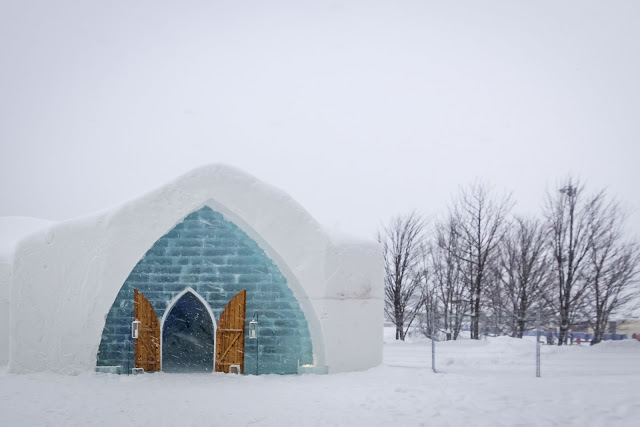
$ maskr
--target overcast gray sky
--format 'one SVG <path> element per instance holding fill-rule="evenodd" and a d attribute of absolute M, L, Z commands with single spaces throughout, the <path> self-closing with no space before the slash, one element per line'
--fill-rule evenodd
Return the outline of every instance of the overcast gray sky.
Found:
<path fill-rule="evenodd" d="M 0 215 L 24 215 L 59 220 L 87 214 L 139 195 L 199 165 L 216 162 L 230 163 L 288 192 L 324 224 L 360 236 L 373 236 L 380 222 L 395 214 L 417 209 L 427 214 L 441 213 L 457 188 L 480 177 L 515 194 L 519 212 L 538 214 L 547 189 L 553 190 L 568 173 L 581 176 L 592 190 L 605 187 L 632 211 L 632 229 L 640 235 L 640 1 L 349 1 L 302 2 L 298 1 L 179 1 L 0 1 Z"/>

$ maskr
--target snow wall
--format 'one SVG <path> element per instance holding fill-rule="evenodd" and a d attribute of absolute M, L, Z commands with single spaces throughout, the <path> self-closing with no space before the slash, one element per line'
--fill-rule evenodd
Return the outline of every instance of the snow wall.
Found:
<path fill-rule="evenodd" d="M 9 340 L 10 305 L 10 288 L 11 264 L 0 259 L 0 366 L 1 366 L 7 363 L 9 358 Z"/>
<path fill-rule="evenodd" d="M 0 217 L 0 366 L 6 365 L 9 359 L 10 333 L 10 311 L 11 289 L 11 276 L 13 257 L 17 244 L 27 236 L 52 224 L 50 221 L 37 218 L 8 216 L 10 217 Z"/>
<path fill-rule="evenodd" d="M 381 363 L 382 355 L 383 291 L 383 270 L 381 252 L 377 243 L 332 238 L 303 208 L 286 194 L 234 168 L 218 165 L 196 169 L 159 189 L 107 212 L 83 219 L 60 223 L 44 231 L 30 236 L 19 244 L 14 256 L 11 277 L 9 370 L 13 372 L 49 371 L 75 374 L 95 369 L 107 318 L 121 290 L 134 269 L 159 240 L 196 211 L 206 208 L 221 215 L 254 241 L 280 272 L 304 316 L 312 348 L 312 365 L 328 368 L 329 373 L 368 369 Z"/>

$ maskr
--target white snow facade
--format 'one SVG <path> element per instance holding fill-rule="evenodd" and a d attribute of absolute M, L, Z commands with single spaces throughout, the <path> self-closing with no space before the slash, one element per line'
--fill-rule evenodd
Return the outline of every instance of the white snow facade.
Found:
<path fill-rule="evenodd" d="M 332 238 L 302 207 L 283 192 L 229 166 L 216 165 L 199 168 L 150 193 L 104 213 L 82 219 L 55 224 L 20 241 L 14 254 L 10 273 L 1 270 L 2 300 L 11 308 L 8 334 L 0 335 L 0 355 L 8 355 L 10 372 L 50 371 L 75 374 L 99 368 L 121 372 L 138 365 L 142 353 L 158 351 L 157 370 L 210 372 L 217 369 L 231 349 L 243 355 L 242 373 L 251 374 L 291 374 L 303 372 L 339 372 L 368 369 L 382 362 L 383 267 L 378 243 Z M 139 345 L 142 340 L 132 338 L 132 323 L 139 321 L 137 297 L 143 298 L 159 331 L 150 351 Z M 238 318 L 230 305 L 243 295 L 241 324 L 230 326 Z M 222 319 L 231 312 L 231 324 Z M 140 336 L 147 330 L 143 319 Z"/>
<path fill-rule="evenodd" d="M 10 320 L 11 278 L 12 263 L 16 245 L 28 235 L 45 228 L 51 225 L 51 222 L 41 219 L 25 217 L 0 217 L 0 366 L 6 365 L 9 358 Z"/>

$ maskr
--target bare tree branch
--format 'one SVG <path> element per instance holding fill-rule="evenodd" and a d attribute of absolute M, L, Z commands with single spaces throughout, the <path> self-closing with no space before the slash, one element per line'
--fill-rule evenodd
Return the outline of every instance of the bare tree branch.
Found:
<path fill-rule="evenodd" d="M 594 222 L 599 221 L 598 213 L 602 206 L 604 195 L 603 191 L 590 197 L 584 196 L 584 186 L 576 179 L 569 177 L 555 194 L 547 194 L 546 220 L 549 237 L 549 247 L 553 254 L 555 269 L 555 285 L 557 292 L 557 299 L 551 301 L 559 322 L 559 345 L 564 345 L 570 326 L 576 323 L 581 313 L 584 313 L 585 295 L 588 290 L 589 276 L 587 270 L 591 246 L 590 235 L 594 226 Z"/>
<path fill-rule="evenodd" d="M 538 220 L 517 218 L 505 239 L 501 248 L 498 274 L 500 283 L 497 301 L 498 309 L 503 312 L 504 326 L 513 337 L 522 338 L 524 332 L 533 321 L 535 308 L 543 305 L 550 286 L 550 257 L 546 249 L 547 238 L 544 227 Z"/>
<path fill-rule="evenodd" d="M 584 308 L 589 323 L 594 332 L 594 337 L 590 344 L 595 344 L 601 341 L 612 314 L 637 300 L 640 295 L 637 286 L 637 279 L 640 262 L 640 249 L 637 243 L 624 240 L 622 230 L 626 218 L 621 212 L 616 202 L 605 205 L 601 204 L 592 212 L 593 216 L 589 233 L 589 264 L 587 268 L 587 290 Z"/>
<path fill-rule="evenodd" d="M 404 340 L 406 333 L 423 305 L 423 292 L 422 285 L 425 272 L 422 267 L 425 220 L 414 212 L 406 216 L 398 216 L 392 219 L 389 226 L 383 228 L 382 232 L 378 234 L 378 239 L 383 247 L 385 274 L 385 315 L 396 327 L 396 339 Z"/>
<path fill-rule="evenodd" d="M 457 199 L 454 204 L 453 211 L 458 231 L 461 250 L 457 252 L 460 260 L 463 264 L 462 272 L 470 285 L 470 296 L 471 320 L 470 327 L 472 339 L 479 339 L 480 331 L 479 325 L 482 312 L 482 295 L 488 284 L 490 266 L 496 261 L 497 249 L 507 228 L 507 216 L 513 205 L 510 195 L 498 196 L 493 189 L 477 181 L 467 188 L 461 188 Z"/>

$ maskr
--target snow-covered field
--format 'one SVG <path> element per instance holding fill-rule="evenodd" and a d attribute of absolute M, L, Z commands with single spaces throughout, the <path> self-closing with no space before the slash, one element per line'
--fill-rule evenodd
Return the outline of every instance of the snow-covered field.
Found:
<path fill-rule="evenodd" d="M 601 348 L 577 347 L 560 348 L 543 346 L 542 378 L 535 378 L 535 365 L 528 362 L 535 354 L 535 342 L 500 338 L 476 342 L 438 343 L 439 355 L 436 362 L 442 365 L 441 373 L 433 374 L 430 369 L 430 342 L 422 340 L 412 343 L 397 343 L 387 339 L 384 365 L 365 372 L 318 376 L 259 376 L 153 374 L 137 376 L 89 374 L 74 377 L 43 373 L 26 375 L 0 374 L 0 426 L 75 426 L 98 425 L 106 426 L 213 425 L 305 426 L 309 425 L 404 426 L 422 425 L 437 426 L 635 426 L 640 424 L 640 341 L 605 343 Z"/>
<path fill-rule="evenodd" d="M 525 337 L 521 340 L 507 337 L 497 337 L 477 340 L 466 340 L 443 342 L 437 342 L 435 350 L 435 364 L 437 373 L 453 373 L 467 375 L 496 376 L 536 376 L 536 337 Z M 640 342 L 630 339 L 622 341 L 606 341 L 592 347 L 587 344 L 559 347 L 555 345 L 541 345 L 541 374 L 545 377 L 553 376 L 576 377 L 574 376 L 631 375 L 640 376 Z M 385 331 L 385 365 L 400 367 L 431 368 L 431 340 L 412 336 L 407 338 L 407 342 L 395 341 L 393 337 L 393 331 L 389 327 Z"/>

